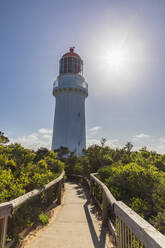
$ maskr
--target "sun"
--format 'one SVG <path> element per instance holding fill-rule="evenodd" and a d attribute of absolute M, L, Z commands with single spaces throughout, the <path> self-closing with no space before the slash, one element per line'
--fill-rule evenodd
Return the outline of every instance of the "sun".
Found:
<path fill-rule="evenodd" d="M 94 73 L 94 75 L 98 81 L 97 89 L 105 94 L 115 93 L 123 95 L 134 91 L 142 86 L 147 75 L 147 68 L 146 64 L 150 55 L 147 50 L 145 42 L 139 37 L 131 30 L 120 29 L 110 33 L 107 29 L 107 35 L 104 31 L 104 35 L 97 38 L 97 40 L 91 40 L 89 51 L 90 56 L 89 57 L 91 64 L 90 71 Z"/>
<path fill-rule="evenodd" d="M 123 63 L 125 59 L 124 54 L 123 52 L 119 50 L 120 51 L 115 50 L 117 51 L 112 51 L 112 53 L 110 55 L 109 59 L 109 63 L 115 66 L 116 67 L 122 66 L 122 62 Z"/>
<path fill-rule="evenodd" d="M 131 90 L 135 88 L 138 83 L 136 79 L 137 72 L 136 67 L 136 60 L 135 51 L 134 51 L 128 46 L 115 46 L 104 47 L 104 49 L 102 49 L 102 55 L 101 52 L 98 56 L 98 75 L 101 75 L 100 79 L 102 80 L 102 87 L 104 83 L 104 87 L 108 95 L 109 90 L 123 94 L 126 92 Z"/>
<path fill-rule="evenodd" d="M 105 66 L 107 69 L 108 70 L 113 70 L 121 73 L 128 68 L 130 60 L 130 56 L 128 52 L 128 51 L 120 49 L 115 49 L 111 51 L 107 51 L 107 52 L 103 59 L 105 64 Z"/>

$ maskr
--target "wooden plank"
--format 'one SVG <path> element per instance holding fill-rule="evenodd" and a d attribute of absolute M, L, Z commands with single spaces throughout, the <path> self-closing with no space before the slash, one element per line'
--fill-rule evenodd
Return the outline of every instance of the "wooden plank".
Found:
<path fill-rule="evenodd" d="M 122 202 L 119 201 L 114 203 L 114 211 L 115 213 L 125 225 L 129 227 L 129 228 L 134 234 L 138 239 L 140 241 L 144 244 L 145 248 L 165 248 L 165 236 L 162 234 L 146 221 L 131 209 L 126 205 Z"/>
<path fill-rule="evenodd" d="M 102 193 L 102 215 L 103 225 L 106 225 L 107 224 L 108 216 L 108 207 L 107 200 L 104 190 Z"/>
<path fill-rule="evenodd" d="M 110 218 L 108 218 L 108 227 L 110 232 L 115 239 L 117 238 L 117 234 L 114 226 Z"/>
<path fill-rule="evenodd" d="M 63 171 L 59 177 L 45 185 L 44 188 L 46 190 L 57 183 L 63 179 L 65 172 Z"/>
<path fill-rule="evenodd" d="M 5 248 L 6 239 L 7 227 L 8 216 L 7 216 L 2 219 L 1 220 L 1 226 L 0 241 L 0 248 Z"/>
<path fill-rule="evenodd" d="M 0 219 L 6 217 L 4 216 L 9 216 L 11 214 L 12 208 L 12 204 L 10 203 L 7 202 L 0 204 Z"/>
<path fill-rule="evenodd" d="M 112 206 L 113 206 L 113 205 L 116 201 L 116 200 L 112 194 L 106 186 L 107 185 L 103 184 L 95 175 L 98 173 L 93 173 L 95 174 L 90 174 L 90 176 L 92 179 L 93 180 L 101 187 L 104 192 L 105 192 L 108 203 Z"/>
<path fill-rule="evenodd" d="M 27 201 L 40 194 L 45 191 L 52 186 L 56 184 L 63 179 L 64 175 L 64 171 L 63 171 L 60 176 L 56 179 L 50 182 L 44 186 L 38 189 L 35 189 L 15 199 L 10 201 L 9 203 L 12 204 L 14 210 L 16 208 Z M 0 206 L 1 208 L 1 203 Z"/>
<path fill-rule="evenodd" d="M 59 184 L 58 187 L 58 193 L 57 202 L 60 206 L 61 203 L 62 193 L 62 186 L 61 181 L 57 184 Z"/>

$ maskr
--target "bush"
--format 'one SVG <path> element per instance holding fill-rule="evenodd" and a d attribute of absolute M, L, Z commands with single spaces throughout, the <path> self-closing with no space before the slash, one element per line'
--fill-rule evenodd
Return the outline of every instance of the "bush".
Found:
<path fill-rule="evenodd" d="M 57 154 L 53 152 L 43 148 L 40 149 L 36 152 L 24 148 L 19 144 L 11 144 L 9 145 L 0 145 L 0 203 L 12 200 L 36 188 L 41 187 L 59 176 L 63 170 L 64 166 L 63 162 L 59 161 L 57 158 Z M 57 196 L 57 186 L 55 185 L 39 196 L 33 198 L 33 199 L 17 208 L 9 219 L 8 226 L 8 237 L 12 238 L 17 237 L 19 233 L 25 228 L 31 226 L 36 222 L 40 220 L 45 225 L 48 221 L 48 217 L 44 213 L 44 212 Z"/>
<path fill-rule="evenodd" d="M 43 225 L 45 225 L 49 223 L 49 219 L 47 215 L 46 215 L 42 212 L 38 217 L 40 221 Z"/>
<path fill-rule="evenodd" d="M 140 215 L 151 223 L 163 233 L 165 233 L 164 209 L 165 203 L 165 155 L 161 155 L 154 152 L 150 152 L 144 147 L 139 152 L 135 151 L 131 151 L 133 145 L 129 142 L 121 149 L 112 149 L 106 146 L 93 145 L 84 151 L 84 157 L 78 157 L 73 154 L 67 158 L 65 158 L 65 169 L 67 174 L 78 174 L 89 177 L 90 173 L 97 172 L 99 178 L 109 189 L 116 199 L 124 202 Z M 100 199 L 100 193 L 95 189 L 98 199 Z"/>

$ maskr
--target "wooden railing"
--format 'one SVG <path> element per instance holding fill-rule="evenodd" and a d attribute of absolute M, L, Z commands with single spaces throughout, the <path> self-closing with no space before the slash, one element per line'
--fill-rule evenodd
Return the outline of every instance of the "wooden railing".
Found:
<path fill-rule="evenodd" d="M 90 184 L 91 194 L 93 198 L 96 202 L 102 211 L 103 224 L 107 224 L 111 232 L 115 239 L 117 247 L 120 248 L 165 248 L 165 236 L 158 231 L 151 225 L 121 201 L 116 200 L 108 189 L 96 176 L 97 173 L 90 175 Z"/>
<path fill-rule="evenodd" d="M 71 175 L 71 177 L 79 178 L 80 181 L 85 181 L 90 191 L 91 199 L 97 204 L 100 209 L 102 213 L 103 224 L 108 225 L 109 229 L 115 240 L 118 248 L 165 248 L 165 236 L 163 235 L 126 205 L 122 202 L 116 200 L 108 189 L 96 176 L 97 173 L 90 175 L 90 180 L 89 180 L 82 176 L 75 175 Z M 11 215 L 12 211 L 31 199 L 45 191 L 54 185 L 58 186 L 57 202 L 60 204 L 63 190 L 64 182 L 64 171 L 58 178 L 47 184 L 40 189 L 36 189 L 9 202 L 4 203 L 0 205 L 0 248 L 4 248 L 5 246 L 7 227 L 8 216 Z"/>
<path fill-rule="evenodd" d="M 121 201 L 117 201 L 109 190 L 104 183 L 103 183 L 96 177 L 97 173 L 92 173 L 94 174 L 90 174 L 90 180 L 89 180 L 82 176 L 74 175 L 70 175 L 70 177 L 75 177 L 81 181 L 85 181 L 88 185 L 90 192 L 91 199 L 98 207 L 101 211 L 102 215 L 103 225 L 107 225 L 111 234 L 114 238 L 115 243 L 117 248 L 165 248 L 165 236 L 158 231 L 151 225 Z"/>
<path fill-rule="evenodd" d="M 51 187 L 55 185 L 57 185 L 58 186 L 57 201 L 58 204 L 61 204 L 62 193 L 64 188 L 64 170 L 59 177 L 40 188 L 39 189 L 35 189 L 9 202 L 4 203 L 0 204 L 0 248 L 4 248 L 5 246 L 6 239 L 7 227 L 8 218 L 15 209 L 19 207 L 24 203 L 29 201 L 35 197 L 46 191 Z"/>

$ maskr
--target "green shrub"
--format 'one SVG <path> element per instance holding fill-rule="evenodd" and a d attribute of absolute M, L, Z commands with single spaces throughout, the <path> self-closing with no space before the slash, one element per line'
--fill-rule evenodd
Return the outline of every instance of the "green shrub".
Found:
<path fill-rule="evenodd" d="M 8 145 L 0 145 L 0 203 L 12 200 L 36 188 L 41 187 L 59 176 L 63 170 L 64 166 L 63 162 L 59 161 L 57 158 L 57 154 L 44 148 L 39 149 L 37 152 L 31 151 L 30 149 L 26 149 L 19 144 L 12 144 Z M 57 196 L 57 186 L 55 185 L 50 188 L 45 192 L 22 205 L 16 209 L 15 209 L 13 214 L 9 217 L 8 226 L 8 236 L 14 240 L 24 228 L 31 226 L 36 222 L 40 221 L 45 225 L 48 221 L 48 217 L 44 213 L 44 212 Z"/>
<path fill-rule="evenodd" d="M 42 212 L 38 217 L 40 222 L 44 225 L 48 224 L 49 223 L 49 219 L 47 215 L 46 215 Z"/>
<path fill-rule="evenodd" d="M 70 153 L 69 157 L 61 158 L 65 163 L 65 170 L 67 175 L 74 174 L 79 174 L 89 178 L 90 173 L 99 172 L 98 177 L 109 189 L 116 199 L 124 202 L 134 210 L 157 228 L 163 233 L 165 233 L 165 215 L 164 211 L 165 201 L 165 155 L 158 154 L 155 152 L 149 152 L 145 147 L 138 151 L 132 151 L 132 145 L 129 141 L 122 149 L 112 149 L 102 143 L 102 145 L 93 145 L 84 150 L 84 156 L 78 158 L 74 153 Z M 101 193 L 96 186 L 94 189 L 95 193 L 99 201 L 101 202 Z M 65 150 L 63 148 L 60 154 Z"/>

